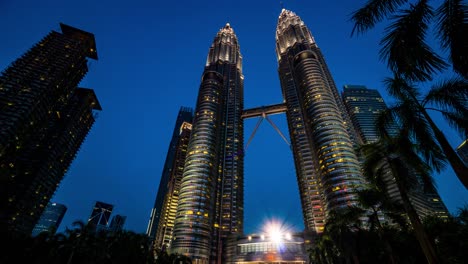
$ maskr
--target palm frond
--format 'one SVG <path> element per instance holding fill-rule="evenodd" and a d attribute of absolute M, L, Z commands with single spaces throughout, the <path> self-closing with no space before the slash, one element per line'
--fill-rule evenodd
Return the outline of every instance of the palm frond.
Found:
<path fill-rule="evenodd" d="M 382 47 L 380 51 L 380 56 L 382 60 L 387 61 L 388 67 L 394 72 L 412 81 L 424 81 L 433 79 L 431 75 L 444 69 L 447 65 L 442 58 L 433 51 L 425 41 L 426 32 L 431 19 L 433 16 L 433 9 L 428 5 L 427 0 L 421 0 L 415 5 L 413 5 L 408 9 L 400 11 L 399 15 L 393 17 L 394 22 L 385 29 L 386 34 L 380 43 Z"/>
<path fill-rule="evenodd" d="M 433 169 L 439 172 L 443 169 L 446 163 L 445 161 L 445 157 L 442 152 L 438 145 L 431 144 L 430 146 L 421 146 L 417 144 L 413 144 L 409 139 L 405 137 L 398 138 L 398 153 L 400 153 L 400 156 L 408 166 L 409 169 L 414 176 L 414 180 L 417 181 L 420 179 L 424 185 L 424 189 L 428 189 L 434 186 L 434 182 L 431 174 Z M 424 157 L 425 160 L 422 160 L 419 154 L 419 153 L 423 152 L 429 152 L 423 154 L 431 156 L 428 158 Z M 430 149 L 423 151 L 419 148 Z"/>
<path fill-rule="evenodd" d="M 394 112 L 400 122 L 401 126 L 399 132 L 400 139 L 398 145 L 402 144 L 402 138 L 408 138 L 408 143 L 413 142 L 418 147 L 417 152 L 421 154 L 426 162 L 427 162 L 438 172 L 442 170 L 445 166 L 445 156 L 443 155 L 439 145 L 435 139 L 434 135 L 429 123 L 426 119 L 421 111 L 425 110 L 420 108 L 420 107 L 410 100 L 406 100 L 398 105 L 388 109 Z M 408 149 L 404 151 L 409 151 L 409 147 Z"/>
<path fill-rule="evenodd" d="M 413 161 L 420 162 L 416 160 L 416 153 L 420 154 L 426 163 L 437 172 L 441 171 L 445 168 L 446 162 L 446 158 L 430 128 L 428 123 L 423 119 L 420 120 L 422 121 L 418 121 L 418 125 L 414 126 L 416 129 L 414 132 L 414 144 L 415 150 L 414 159 L 410 159 Z"/>
<path fill-rule="evenodd" d="M 374 142 L 376 143 L 371 143 L 360 146 L 359 150 L 365 158 L 362 164 L 364 178 L 365 177 L 369 182 L 374 183 L 376 175 L 376 171 L 382 166 L 382 161 L 384 158 L 383 153 L 384 153 L 379 142 Z"/>
<path fill-rule="evenodd" d="M 359 34 L 364 32 L 374 27 L 376 23 L 381 21 L 388 16 L 396 11 L 398 7 L 399 7 L 409 0 L 369 0 L 365 5 L 365 6 L 352 13 L 351 20 L 355 24 L 352 31 L 351 35 L 353 35 L 355 31 Z"/>
<path fill-rule="evenodd" d="M 399 125 L 398 118 L 395 113 L 396 112 L 389 109 L 385 109 L 384 111 L 380 112 L 380 113 L 377 118 L 375 123 L 375 127 L 378 135 L 381 139 L 388 139 L 397 134 L 400 129 Z"/>
<path fill-rule="evenodd" d="M 465 36 L 468 36 L 468 6 L 461 0 L 445 0 L 440 7 L 436 10 L 437 26 L 437 33 L 440 39 L 443 48 L 450 51 L 450 60 L 452 61 L 454 70 L 466 78 L 468 78 L 468 38 Z"/>
<path fill-rule="evenodd" d="M 459 113 L 447 112 L 443 111 L 442 114 L 444 118 L 450 126 L 456 130 L 462 138 L 468 138 L 468 115 L 460 115 Z"/>
<path fill-rule="evenodd" d="M 460 115 L 468 116 L 468 80 L 461 78 L 455 78 L 446 80 L 436 85 L 434 85 L 424 99 L 423 104 L 432 104 L 436 106 L 443 111 L 454 112 Z"/>
<path fill-rule="evenodd" d="M 388 93 L 393 96 L 397 98 L 395 99 L 402 100 L 415 99 L 419 100 L 420 94 L 420 93 L 416 87 L 410 82 L 401 76 L 396 74 L 393 78 L 389 77 L 385 78 L 383 82 Z"/>

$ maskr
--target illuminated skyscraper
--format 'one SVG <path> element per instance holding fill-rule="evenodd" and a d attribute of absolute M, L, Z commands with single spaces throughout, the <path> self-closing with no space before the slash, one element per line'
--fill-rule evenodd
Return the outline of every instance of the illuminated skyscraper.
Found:
<path fill-rule="evenodd" d="M 60 23 L 62 33 L 52 31 L 0 74 L 0 227 L 0 231 L 8 230 L 30 234 L 32 230 L 69 167 L 95 120 L 95 110 L 102 110 L 93 90 L 76 87 L 88 70 L 88 58 L 97 59 L 95 39 L 93 34 Z"/>
<path fill-rule="evenodd" d="M 158 229 L 158 225 L 160 221 L 161 213 L 163 209 L 163 205 L 165 197 L 169 190 L 168 185 L 172 171 L 173 173 L 174 161 L 177 149 L 177 145 L 179 140 L 181 129 L 182 124 L 185 122 L 191 123 L 193 118 L 193 109 L 188 107 L 181 107 L 178 114 L 173 131 L 162 173 L 156 197 L 154 206 L 152 210 L 146 234 L 153 240 L 156 238 L 156 234 Z"/>
<path fill-rule="evenodd" d="M 171 252 L 191 256 L 192 262 L 201 263 L 207 263 L 211 260 L 221 263 L 221 257 L 222 239 L 231 233 L 243 233 L 243 121 L 241 117 L 243 106 L 243 89 L 242 58 L 237 38 L 228 22 L 217 34 L 210 48 L 205 69 L 203 73 L 196 106 L 191 138 L 189 142 L 177 208 Z"/>
<path fill-rule="evenodd" d="M 342 94 L 343 100 L 355 127 L 364 143 L 370 143 L 378 140 L 378 135 L 375 124 L 380 113 L 386 109 L 387 109 L 385 102 L 378 91 L 373 89 L 367 89 L 367 87 L 360 85 L 345 85 Z"/>
<path fill-rule="evenodd" d="M 98 201 L 97 201 L 88 220 L 88 225 L 89 225 L 96 231 L 102 230 L 106 230 L 110 221 L 110 217 L 112 213 L 113 209 L 113 205 Z"/>
<path fill-rule="evenodd" d="M 375 125 L 381 112 L 387 109 L 385 102 L 378 91 L 373 89 L 367 89 L 367 87 L 360 85 L 345 85 L 342 95 L 343 99 L 354 125 L 362 138 L 364 143 L 372 143 L 379 139 L 377 130 Z M 436 189 L 431 187 L 424 189 L 422 180 L 416 177 L 409 194 L 410 199 L 413 206 L 421 218 L 423 218 L 428 215 L 435 215 L 441 217 L 448 217 L 448 211 L 438 193 Z M 401 199 L 395 180 L 389 169 L 385 175 L 384 179 L 389 197 L 394 200 L 400 201 Z M 397 126 L 391 133 L 397 133 Z"/>
<path fill-rule="evenodd" d="M 43 232 L 49 232 L 54 234 L 59 226 L 67 210 L 67 208 L 65 205 L 56 203 L 49 203 L 43 212 L 38 222 L 35 226 L 32 232 L 32 236 L 36 236 Z"/>
<path fill-rule="evenodd" d="M 154 244 L 155 242 L 155 248 L 163 248 L 167 249 L 170 247 L 173 233 L 174 224 L 179 196 L 180 188 L 187 151 L 188 143 L 191 135 L 192 125 L 187 122 L 183 122 L 179 129 L 179 133 L 174 155 L 173 162 L 167 185 L 167 189 L 164 190 L 166 194 L 164 198 L 156 234 Z"/>
<path fill-rule="evenodd" d="M 323 232 L 326 212 L 331 210 L 356 204 L 356 195 L 352 193 L 362 184 L 362 177 L 359 163 L 353 148 L 356 143 L 357 138 L 339 94 L 323 56 L 309 30 L 299 16 L 290 11 L 283 9 L 279 17 L 276 33 L 276 50 L 279 68 L 278 69 L 283 95 L 287 109 L 287 118 L 296 170 L 305 225 L 306 229 L 318 232 Z"/>

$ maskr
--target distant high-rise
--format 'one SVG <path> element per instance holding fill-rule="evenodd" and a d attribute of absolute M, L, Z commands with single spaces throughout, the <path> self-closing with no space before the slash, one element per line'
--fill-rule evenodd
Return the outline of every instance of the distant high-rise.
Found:
<path fill-rule="evenodd" d="M 36 236 L 43 232 L 50 232 L 54 234 L 58 228 L 67 210 L 67 208 L 65 205 L 56 203 L 49 203 L 43 212 L 38 222 L 35 226 L 32 232 L 32 236 Z"/>
<path fill-rule="evenodd" d="M 102 110 L 93 90 L 84 88 L 76 88 L 88 70 L 87 64 L 88 58 L 97 59 L 95 40 L 93 34 L 60 23 L 62 33 L 52 31 L 22 56 L 5 69 L 0 76 L 0 209 L 0 229 L 30 234 L 46 206 L 63 178 L 95 120 L 95 110 Z"/>
<path fill-rule="evenodd" d="M 88 225 L 90 225 L 94 230 L 98 231 L 102 229 L 107 229 L 113 209 L 113 205 L 98 201 L 97 201 L 88 220 Z"/>
<path fill-rule="evenodd" d="M 175 124 L 168 150 L 162 173 L 154 206 L 152 210 L 146 234 L 153 240 L 156 238 L 156 235 L 165 197 L 169 190 L 168 185 L 173 168 L 174 162 L 175 157 L 177 149 L 177 145 L 179 140 L 181 127 L 184 122 L 191 123 L 193 118 L 193 109 L 188 107 L 181 107 L 178 114 Z"/>
<path fill-rule="evenodd" d="M 283 9 L 278 19 L 276 34 L 276 50 L 278 62 L 278 69 L 283 95 L 287 109 L 287 118 L 296 170 L 305 225 L 306 229 L 319 233 L 324 231 L 326 212 L 335 209 L 358 204 L 354 191 L 362 185 L 362 177 L 358 160 L 354 150 L 357 141 L 357 137 L 323 56 L 309 30 L 299 16 L 288 10 Z"/>
<path fill-rule="evenodd" d="M 342 93 L 343 99 L 353 123 L 364 143 L 370 143 L 378 140 L 378 135 L 375 124 L 380 113 L 387 108 L 379 92 L 373 89 L 367 89 L 367 87 L 360 85 L 345 85 Z"/>
<path fill-rule="evenodd" d="M 170 247 L 173 234 L 174 223 L 176 215 L 177 206 L 179 198 L 180 186 L 182 178 L 189 140 L 191 135 L 192 125 L 185 121 L 181 126 L 175 153 L 172 167 L 167 186 L 166 195 L 165 195 L 157 231 L 155 239 L 155 247 L 168 249 Z"/>
<path fill-rule="evenodd" d="M 342 95 L 343 99 L 353 123 L 362 139 L 364 143 L 371 143 L 377 141 L 379 138 L 376 127 L 376 123 L 381 112 L 386 110 L 387 107 L 382 97 L 378 91 L 361 85 L 345 85 Z M 428 215 L 436 215 L 442 217 L 447 217 L 448 213 L 447 209 L 441 199 L 436 189 L 431 187 L 424 190 L 422 180 L 417 177 L 412 189 L 409 194 L 412 204 L 420 217 L 422 218 Z M 389 197 L 396 200 L 401 200 L 399 192 L 393 176 L 389 170 L 384 178 L 386 184 Z M 397 127 L 395 127 L 391 133 L 397 133 Z"/>
<path fill-rule="evenodd" d="M 243 233 L 243 121 L 241 117 L 243 106 L 243 91 L 242 58 L 237 38 L 231 26 L 228 22 L 217 34 L 210 48 L 205 68 L 201 80 L 193 124 L 192 133 L 188 146 L 187 155 L 180 190 L 172 243 L 171 252 L 189 255 L 194 263 L 207 263 L 211 260 L 222 264 L 221 253 L 222 241 L 229 233 Z"/>
<path fill-rule="evenodd" d="M 466 140 L 460 144 L 457 148 L 457 152 L 458 154 L 468 167 L 468 140 Z"/>
<path fill-rule="evenodd" d="M 126 220 L 126 216 L 118 215 L 114 215 L 116 216 L 113 216 L 109 226 L 108 230 L 112 232 L 118 232 L 123 230 L 123 226 L 124 226 Z"/>

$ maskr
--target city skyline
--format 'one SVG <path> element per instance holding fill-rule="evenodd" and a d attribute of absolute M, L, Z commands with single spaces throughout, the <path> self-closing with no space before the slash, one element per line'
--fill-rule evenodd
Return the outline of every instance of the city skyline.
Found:
<path fill-rule="evenodd" d="M 125 44 L 114 42 L 120 50 L 110 44 L 109 34 L 118 35 L 121 26 L 128 31 L 124 25 L 108 28 L 93 23 L 93 16 L 87 15 L 84 19 L 70 15 L 65 22 L 94 33 L 97 39 L 97 46 L 103 59 L 95 66 L 97 73 L 92 72 L 85 81 L 87 86 L 95 88 L 105 110 L 82 149 L 54 199 L 62 203 L 70 204 L 70 208 L 62 227 L 77 219 L 86 217 L 86 213 L 80 213 L 80 207 L 88 208 L 91 201 L 77 198 L 72 186 L 81 179 L 103 177 L 94 181 L 97 186 L 90 186 L 86 192 L 93 194 L 87 199 L 111 201 L 126 215 L 129 229 L 141 232 L 145 230 L 159 180 L 173 124 L 173 118 L 181 105 L 193 106 L 201 71 L 200 62 L 206 58 L 206 48 L 214 33 L 228 21 L 232 24 L 238 35 L 244 58 L 246 80 L 245 91 L 246 108 L 282 101 L 274 53 L 274 30 L 280 7 L 272 3 L 250 6 L 243 3 L 234 11 L 243 12 L 244 18 L 230 14 L 218 15 L 208 23 L 203 9 L 207 4 L 203 2 L 195 10 L 199 13 L 189 21 L 182 19 L 174 25 L 182 36 L 175 35 L 152 23 L 155 28 L 167 34 L 166 38 L 181 41 L 190 35 L 194 41 L 189 48 L 184 42 L 174 44 L 178 51 L 185 47 L 187 52 L 176 52 L 177 58 L 185 61 L 185 67 L 192 67 L 193 73 L 187 74 L 186 81 L 175 78 L 176 74 L 159 68 L 153 69 L 146 67 L 152 63 L 170 64 L 171 58 L 150 50 L 145 53 L 139 53 L 138 49 L 144 40 L 153 40 L 137 28 L 138 40 L 127 46 L 127 53 L 121 53 Z M 274 130 L 264 124 L 259 130 L 246 154 L 246 225 L 246 233 L 260 227 L 264 218 L 273 215 L 284 218 L 301 231 L 302 218 L 291 152 Z M 377 46 L 378 38 L 371 34 L 356 38 L 348 38 L 352 25 L 348 23 L 340 29 L 339 40 L 331 22 L 316 12 L 311 4 L 292 2 L 285 7 L 298 13 L 309 27 L 322 49 L 339 89 L 346 83 L 361 84 L 384 91 L 380 81 L 389 74 L 384 65 L 377 65 L 379 75 L 372 69 L 378 62 L 376 48 L 368 48 L 368 56 L 359 61 L 360 65 L 354 65 L 357 59 L 340 51 L 336 42 L 346 41 L 350 50 L 360 54 L 356 46 Z M 34 41 L 18 40 L 18 36 L 23 31 L 19 23 L 16 32 L 9 32 L 9 38 L 13 44 L 3 43 L 0 47 L 7 55 L 1 57 L 0 65 L 3 70 L 16 57 L 29 48 Z M 467 192 L 458 186 L 441 183 L 441 177 L 436 177 L 439 186 L 446 189 L 440 194 L 452 212 L 467 201 Z M 288 177 L 282 187 L 274 187 L 262 198 L 255 201 L 259 187 L 255 186 L 255 178 L 267 175 L 273 180 Z M 35 25 L 39 35 L 50 30 L 64 15 L 58 15 L 58 10 L 53 9 L 55 13 L 46 23 Z M 344 22 L 348 19 L 347 15 L 360 5 L 345 4 L 342 10 L 329 15 Z M 138 66 L 138 72 L 131 72 L 123 78 L 121 61 L 133 56 L 140 59 L 131 64 L 133 69 Z M 185 16 L 193 13 L 189 10 L 191 3 L 183 8 L 169 7 L 169 14 Z M 263 19 L 258 28 L 244 25 L 253 12 Z M 287 131 L 284 116 L 274 116 L 274 120 L 283 132 Z M 124 113 L 124 129 L 119 129 L 122 124 L 111 118 L 119 113 Z M 245 136 L 249 136 L 255 124 L 255 120 L 246 122 Z M 263 42 L 265 51 L 249 48 L 254 41 Z M 150 22 L 149 13 L 139 9 L 145 16 L 136 19 L 139 23 Z M 252 209 L 262 205 L 272 215 L 256 213 Z M 454 148 L 462 141 L 452 135 L 449 139 Z M 283 202 L 275 200 L 275 196 L 297 196 Z M 160 11 L 154 21 L 162 21 L 169 18 Z M 328 33 L 319 29 L 321 23 L 328 24 L 331 29 Z M 156 76 L 159 82 L 140 81 L 145 78 L 154 79 L 155 71 L 161 71 Z M 105 182 L 109 191 L 105 194 L 93 190 L 102 188 Z M 193 34 L 183 27 L 190 27 L 204 30 Z M 460 185 L 448 171 L 446 179 Z M 290 154 L 281 157 L 272 157 L 275 152 Z M 353 67 L 354 75 L 347 72 L 344 66 Z M 6 16 L 4 23 L 15 21 L 12 17 Z M 143 89 L 145 98 L 152 98 L 151 101 L 144 99 L 139 89 Z M 266 33 L 257 32 L 264 24 Z M 271 144 L 272 148 L 264 148 L 261 144 Z M 331 12 L 331 6 L 321 7 Z M 13 2 L 5 10 L 12 10 Z M 171 46 L 157 46 L 166 50 Z M 136 155 L 135 159 L 126 159 L 131 155 Z M 252 166 L 259 166 L 258 170 L 252 170 Z M 458 188 L 459 193 L 449 191 Z M 113 91 L 118 95 L 107 95 Z M 141 209 L 134 209 L 136 203 Z M 123 138 L 133 138 L 132 142 Z M 131 193 L 129 189 L 138 189 Z M 163 82 L 166 78 L 172 81 Z M 267 169 L 265 162 L 270 163 Z"/>

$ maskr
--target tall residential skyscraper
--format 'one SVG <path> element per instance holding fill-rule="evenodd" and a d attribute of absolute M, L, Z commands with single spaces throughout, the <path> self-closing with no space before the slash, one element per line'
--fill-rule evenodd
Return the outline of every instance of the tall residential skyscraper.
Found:
<path fill-rule="evenodd" d="M 343 99 L 354 125 L 358 131 L 364 143 L 372 143 L 379 139 L 377 130 L 375 125 L 381 112 L 388 109 L 382 97 L 378 91 L 361 85 L 345 85 L 342 95 Z M 448 211 L 435 188 L 430 187 L 424 190 L 422 180 L 416 177 L 416 182 L 412 184 L 413 188 L 409 193 L 410 199 L 419 216 L 422 218 L 428 215 L 436 215 L 442 217 L 448 217 Z M 401 199 L 395 180 L 390 171 L 388 170 L 384 179 L 387 186 L 387 190 L 389 197 L 397 201 Z M 397 128 L 396 126 L 392 132 L 397 134 Z"/>
<path fill-rule="evenodd" d="M 76 87 L 88 70 L 87 64 L 88 58 L 97 59 L 95 39 L 93 34 L 60 23 L 62 33 L 52 31 L 22 56 L 5 69 L 0 76 L 0 209 L 0 231 L 13 231 L 30 234 L 33 228 L 65 174 L 95 120 L 95 110 L 102 110 L 93 90 Z"/>
<path fill-rule="evenodd" d="M 188 107 L 181 107 L 178 114 L 175 124 L 168 150 L 162 173 L 154 206 L 152 210 L 146 234 L 153 240 L 156 238 L 156 234 L 158 229 L 158 225 L 160 221 L 161 212 L 163 208 L 163 203 L 166 195 L 168 191 L 168 185 L 171 173 L 172 173 L 175 155 L 180 134 L 180 129 L 183 123 L 186 122 L 191 123 L 193 118 L 193 109 Z"/>
<path fill-rule="evenodd" d="M 283 95 L 287 109 L 287 119 L 291 140 L 305 224 L 306 229 L 317 232 L 323 232 L 326 212 L 331 210 L 356 204 L 356 196 L 353 192 L 362 184 L 362 177 L 358 160 L 353 147 L 356 143 L 357 137 L 352 126 L 324 58 L 309 30 L 299 16 L 288 10 L 283 9 L 279 17 L 276 33 L 276 50 L 279 68 L 278 69 Z"/>
<path fill-rule="evenodd" d="M 49 203 L 46 207 L 41 216 L 38 222 L 35 226 L 32 232 L 32 236 L 36 236 L 43 232 L 51 232 L 54 234 L 58 228 L 67 210 L 67 208 L 65 205 L 56 203 Z"/>
<path fill-rule="evenodd" d="M 102 230 L 103 229 L 107 229 L 113 209 L 113 205 L 98 201 L 97 201 L 88 220 L 88 225 L 89 225 L 96 231 Z"/>
<path fill-rule="evenodd" d="M 174 229 L 174 235 L 171 248 L 171 252 L 189 255 L 195 263 L 208 263 L 210 260 L 221 263 L 222 238 L 231 233 L 243 233 L 243 122 L 241 115 L 243 108 L 243 90 L 242 59 L 237 37 L 228 22 L 217 34 L 210 48 L 199 91 L 191 135 L 181 185 Z"/>
<path fill-rule="evenodd" d="M 179 196 L 180 188 L 189 140 L 191 135 L 192 125 L 187 122 L 183 122 L 180 128 L 180 133 L 179 134 L 170 175 L 168 184 L 167 185 L 167 190 L 163 189 L 166 193 L 162 207 L 155 239 L 155 248 L 163 248 L 167 249 L 170 248 L 173 232 L 174 224 Z"/>

